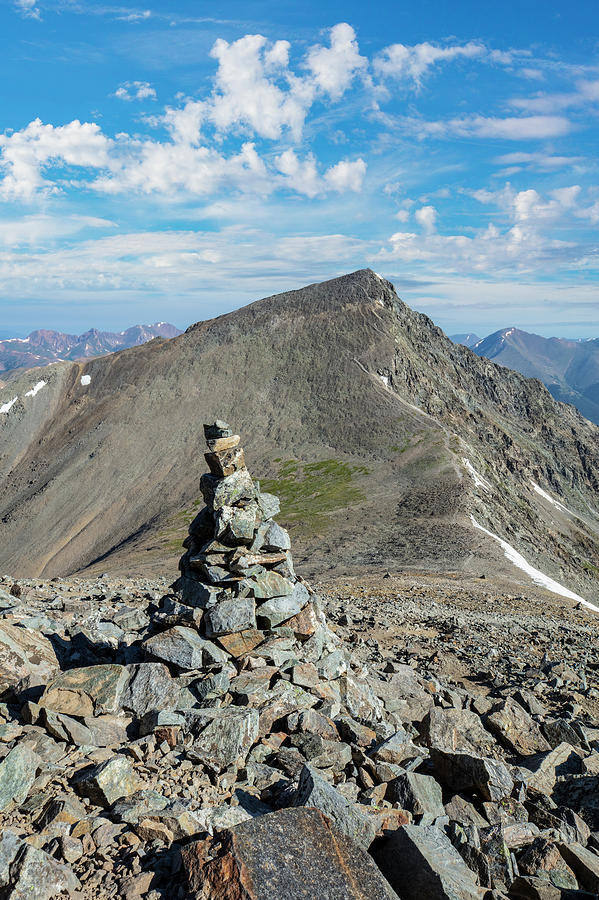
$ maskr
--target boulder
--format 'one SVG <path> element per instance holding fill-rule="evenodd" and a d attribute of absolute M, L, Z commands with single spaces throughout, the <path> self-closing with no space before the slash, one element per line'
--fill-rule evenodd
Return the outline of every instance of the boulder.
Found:
<path fill-rule="evenodd" d="M 406 772 L 389 782 L 386 797 L 393 802 L 398 803 L 401 808 L 410 812 L 415 816 L 423 817 L 427 820 L 425 824 L 431 824 L 433 819 L 446 814 L 442 801 L 442 792 L 441 787 L 433 777 L 412 772 Z"/>
<path fill-rule="evenodd" d="M 103 713 L 116 713 L 119 709 L 122 696 L 130 674 L 125 666 L 107 664 L 71 669 L 63 672 L 49 683 L 39 701 L 39 705 L 54 712 L 79 717 L 99 715 Z"/>
<path fill-rule="evenodd" d="M 528 756 L 548 751 L 552 748 L 543 735 L 540 727 L 532 718 L 521 705 L 511 698 L 507 698 L 487 716 L 486 721 L 487 726 L 510 751 L 521 756 Z"/>
<path fill-rule="evenodd" d="M 193 751 L 202 761 L 216 771 L 221 771 L 229 766 L 243 764 L 251 747 L 258 738 L 259 715 L 256 709 L 230 707 L 222 711 L 210 722 L 206 725 L 193 745 Z"/>
<path fill-rule="evenodd" d="M 0 811 L 4 810 L 12 804 L 20 804 L 27 796 L 36 776 L 37 771 L 41 764 L 41 759 L 26 743 L 19 743 L 11 750 L 0 763 Z"/>
<path fill-rule="evenodd" d="M 121 697 L 121 705 L 124 710 L 130 711 L 140 718 L 153 709 L 175 709 L 180 695 L 180 687 L 171 676 L 167 666 L 159 662 L 145 662 L 127 666 L 129 679 Z"/>
<path fill-rule="evenodd" d="M 479 792 L 484 800 L 496 802 L 510 796 L 514 785 L 513 779 L 506 765 L 501 761 L 488 758 L 482 758 L 469 753 L 462 752 L 449 753 L 431 747 L 431 759 L 434 765 L 440 781 L 456 792 L 467 790 L 474 790 Z"/>
<path fill-rule="evenodd" d="M 110 806 L 117 800 L 135 793 L 140 787 L 138 776 L 134 772 L 131 760 L 121 755 L 117 755 L 104 762 L 95 766 L 90 770 L 85 770 L 77 782 L 77 790 L 82 796 L 87 797 L 96 805 L 106 807 Z"/>
<path fill-rule="evenodd" d="M 10 624 L 3 623 L 0 629 L 0 694 L 22 681 L 31 686 L 46 684 L 59 669 L 59 662 L 51 642 L 42 634 L 34 630 Z"/>
<path fill-rule="evenodd" d="M 385 843 L 374 851 L 374 858 L 385 877 L 403 900 L 471 900 L 482 900 L 483 892 L 477 887 L 475 875 L 466 865 L 445 834 L 434 826 L 405 825 L 395 831 Z"/>
<path fill-rule="evenodd" d="M 322 777 L 310 765 L 305 765 L 301 771 L 297 790 L 293 803 L 293 807 L 314 807 L 324 814 L 340 832 L 350 838 L 360 846 L 367 850 L 374 839 L 376 832 L 376 824 L 365 810 L 362 813 L 357 804 L 351 803 L 341 795 L 339 791 Z"/>
<path fill-rule="evenodd" d="M 226 599 L 219 602 L 206 612 L 204 617 L 205 631 L 208 638 L 217 637 L 228 634 L 241 632 L 256 628 L 255 602 L 251 597 L 245 598 Z"/>
<path fill-rule="evenodd" d="M 154 636 L 146 640 L 143 645 L 146 654 L 161 661 L 175 665 L 182 669 L 198 669 L 215 661 L 224 663 L 228 660 L 225 652 L 217 646 L 201 637 L 195 630 L 182 626 L 175 627 Z"/>
<path fill-rule="evenodd" d="M 281 810 L 246 821 L 222 832 L 215 838 L 189 844 L 181 850 L 183 867 L 188 879 L 191 897 L 195 900 L 298 900 L 398 900 L 397 896 L 375 866 L 371 858 L 363 849 L 337 830 L 317 809 L 298 808 Z"/>

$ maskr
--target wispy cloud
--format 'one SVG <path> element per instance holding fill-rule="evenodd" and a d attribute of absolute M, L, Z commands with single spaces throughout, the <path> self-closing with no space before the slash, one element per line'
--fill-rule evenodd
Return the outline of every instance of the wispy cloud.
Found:
<path fill-rule="evenodd" d="M 37 5 L 37 0 L 14 0 L 15 6 L 18 12 L 23 16 L 28 18 L 41 20 L 41 13 L 39 8 Z"/>
<path fill-rule="evenodd" d="M 132 82 L 125 82 L 115 91 L 114 96 L 120 99 L 130 102 L 136 100 L 152 99 L 155 100 L 157 96 L 156 91 L 147 81 L 134 81 Z"/>

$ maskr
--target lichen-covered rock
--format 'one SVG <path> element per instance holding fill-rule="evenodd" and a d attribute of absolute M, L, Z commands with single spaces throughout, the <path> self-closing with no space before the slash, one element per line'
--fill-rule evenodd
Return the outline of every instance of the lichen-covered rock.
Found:
<path fill-rule="evenodd" d="M 88 771 L 84 771 L 77 783 L 77 789 L 81 795 L 90 799 L 97 805 L 107 807 L 112 805 L 116 800 L 134 793 L 140 788 L 139 777 L 134 772 L 131 760 L 121 755 L 117 755 L 103 763 L 99 764 Z"/>
<path fill-rule="evenodd" d="M 114 713 L 119 710 L 121 698 L 129 677 L 129 671 L 123 666 L 111 664 L 84 667 L 69 670 L 60 674 L 48 684 L 39 702 L 40 706 L 58 713 L 79 717 L 98 715 L 102 713 Z"/>
<path fill-rule="evenodd" d="M 221 833 L 215 838 L 190 844 L 182 849 L 183 864 L 194 900 L 297 900 L 316 898 L 320 900 L 399 900 L 366 852 L 330 824 L 326 817 L 314 809 L 299 808 L 282 810 L 249 820 Z"/>
<path fill-rule="evenodd" d="M 19 804 L 26 798 L 33 783 L 41 763 L 39 756 L 25 743 L 20 743 L 15 746 L 0 763 L 0 812 L 14 803 Z"/>

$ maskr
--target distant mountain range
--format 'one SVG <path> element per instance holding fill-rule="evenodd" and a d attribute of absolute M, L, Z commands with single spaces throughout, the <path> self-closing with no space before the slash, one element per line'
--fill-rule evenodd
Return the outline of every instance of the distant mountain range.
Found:
<path fill-rule="evenodd" d="M 135 325 L 120 333 L 103 332 L 93 328 L 81 335 L 72 335 L 50 330 L 37 330 L 30 333 L 28 337 L 0 339 L 0 372 L 5 372 L 15 369 L 36 367 L 62 360 L 73 360 L 99 356 L 145 343 L 156 337 L 171 338 L 183 333 L 170 323 L 161 322 L 151 325 Z"/>
<path fill-rule="evenodd" d="M 483 339 L 471 341 L 476 335 L 452 335 L 451 340 L 469 347 L 479 356 L 485 357 L 504 367 L 516 370 L 529 377 L 536 378 L 543 382 L 555 399 L 574 405 L 588 419 L 599 425 L 599 339 L 577 340 L 558 338 L 546 338 L 511 327 L 498 331 Z"/>

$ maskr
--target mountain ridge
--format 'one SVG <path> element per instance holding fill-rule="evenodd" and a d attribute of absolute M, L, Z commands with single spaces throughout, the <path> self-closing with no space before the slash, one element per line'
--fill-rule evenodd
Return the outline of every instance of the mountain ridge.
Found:
<path fill-rule="evenodd" d="M 87 362 L 59 363 L 44 370 L 49 384 L 34 397 L 23 398 L 38 375 L 31 371 L 10 386 L 19 399 L 0 422 L 5 440 L 0 458 L 2 543 L 0 568 L 13 573 L 52 574 L 136 567 L 162 571 L 176 559 L 187 515 L 197 501 L 204 458 L 197 452 L 203 422 L 225 417 L 246 434 L 246 455 L 266 488 L 282 496 L 284 523 L 291 528 L 303 570 L 312 575 L 387 569 L 501 571 L 530 583 L 506 558 L 494 535 L 507 541 L 541 571 L 592 600 L 598 596 L 599 552 L 598 503 L 599 431 L 572 408 L 555 402 L 543 386 L 452 343 L 425 315 L 411 310 L 397 297 L 391 284 L 367 269 L 333 280 L 262 299 L 231 313 L 195 325 L 171 341 L 147 344 Z M 563 507 L 562 511 L 534 489 L 533 483 Z M 472 523 L 471 516 L 491 534 L 491 538 Z M 37 540 L 28 538 L 35 520 Z M 0 404 L 12 399 L 3 391 Z"/>

